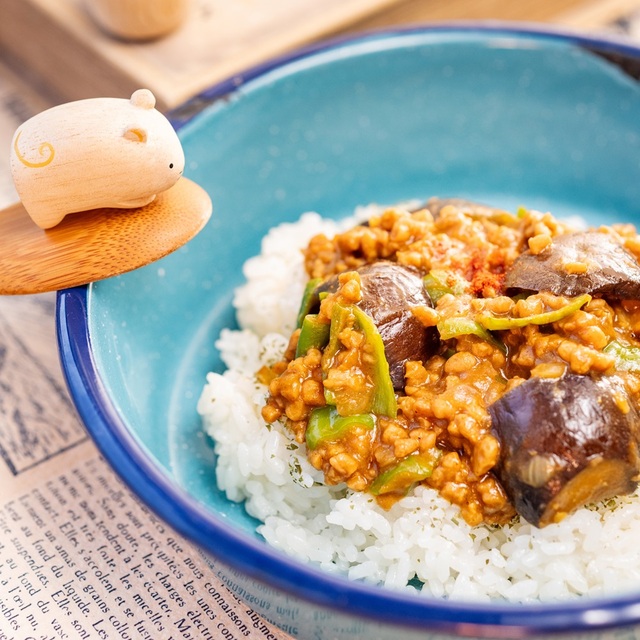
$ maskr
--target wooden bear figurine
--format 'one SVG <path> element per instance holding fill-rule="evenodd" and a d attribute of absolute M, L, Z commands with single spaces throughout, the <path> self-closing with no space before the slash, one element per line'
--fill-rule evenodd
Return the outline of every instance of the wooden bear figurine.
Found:
<path fill-rule="evenodd" d="M 87 99 L 56 106 L 33 117 L 19 127 L 13 137 L 10 162 L 15 187 L 24 207 L 35 223 L 45 230 L 59 224 L 67 214 L 98 208 L 131 208 L 143 206 L 151 202 L 157 194 L 172 187 L 183 173 L 185 160 L 180 141 L 170 122 L 155 107 L 155 98 L 149 90 L 141 89 L 134 92 L 130 99 L 104 98 Z"/>

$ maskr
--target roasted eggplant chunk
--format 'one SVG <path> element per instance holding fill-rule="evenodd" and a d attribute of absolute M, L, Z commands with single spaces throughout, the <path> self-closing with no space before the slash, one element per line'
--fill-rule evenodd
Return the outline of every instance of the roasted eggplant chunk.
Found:
<path fill-rule="evenodd" d="M 570 233 L 555 237 L 550 245 L 536 256 L 527 250 L 518 257 L 506 274 L 505 283 L 508 291 L 550 291 L 556 295 L 577 296 L 586 293 L 611 299 L 640 299 L 640 266 L 634 257 L 620 243 L 613 235 L 596 231 Z"/>
<path fill-rule="evenodd" d="M 358 268 L 361 279 L 362 300 L 357 304 L 364 311 L 371 316 L 382 338 L 393 384 L 395 389 L 404 389 L 405 362 L 412 360 L 426 360 L 434 354 L 439 342 L 437 331 L 434 326 L 427 330 L 412 312 L 412 308 L 425 305 L 432 306 L 431 300 L 425 290 L 421 273 L 415 268 L 385 261 L 381 261 Z"/>
<path fill-rule="evenodd" d="M 629 494 L 635 490 L 640 466 L 639 454 L 640 416 L 631 404 L 622 384 L 609 377 L 594 379 L 589 376 L 568 374 L 558 379 L 531 378 L 509 392 L 489 407 L 493 429 L 501 444 L 500 462 L 495 471 L 519 514 L 533 525 L 540 527 L 559 521 L 578 507 L 617 495 Z"/>
<path fill-rule="evenodd" d="M 357 305 L 372 318 L 382 338 L 386 357 L 394 389 L 399 390 L 404 389 L 405 362 L 412 360 L 426 360 L 434 354 L 439 344 L 438 332 L 434 327 L 426 329 L 410 310 L 417 306 L 434 306 L 425 289 L 421 273 L 415 268 L 388 261 L 380 261 L 375 263 L 364 265 L 355 270 L 360 274 L 362 298 Z M 317 287 L 316 292 L 335 292 L 338 287 L 338 277 L 332 277 Z"/>

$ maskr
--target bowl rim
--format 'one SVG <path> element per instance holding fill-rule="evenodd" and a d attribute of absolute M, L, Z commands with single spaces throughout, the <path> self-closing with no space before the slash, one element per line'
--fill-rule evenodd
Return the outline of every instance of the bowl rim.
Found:
<path fill-rule="evenodd" d="M 92 353 L 89 316 L 91 284 L 58 292 L 56 314 L 57 337 L 60 360 L 67 385 L 79 415 L 100 451 L 120 477 L 148 508 L 192 543 L 225 565 L 265 584 L 318 606 L 367 619 L 371 622 L 392 624 L 400 628 L 486 637 L 505 637 L 573 631 L 590 631 L 640 623 L 640 592 L 600 598 L 587 597 L 566 601 L 531 604 L 450 600 L 424 597 L 365 584 L 330 574 L 292 558 L 230 525 L 193 498 L 161 469 L 131 433 L 108 395 Z M 522 23 L 507 23 L 496 21 L 454 21 L 374 30 L 325 40 L 269 60 L 220 82 L 198 94 L 170 113 L 169 118 L 177 131 L 188 124 L 201 113 L 254 79 L 293 62 L 360 42 L 403 38 L 413 34 L 458 33 L 546 39 L 640 58 L 640 47 L 624 39 L 573 32 L 569 30 Z"/>

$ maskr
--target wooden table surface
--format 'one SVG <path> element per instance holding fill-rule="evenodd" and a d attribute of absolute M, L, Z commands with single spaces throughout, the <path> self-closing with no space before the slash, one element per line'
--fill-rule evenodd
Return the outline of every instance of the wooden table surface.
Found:
<path fill-rule="evenodd" d="M 374 28 L 392 25 L 431 21 L 466 20 L 497 20 L 553 23 L 570 26 L 590 28 L 599 26 L 606 22 L 640 7 L 638 0 L 468 0 L 405 0 L 354 24 L 350 29 Z"/>

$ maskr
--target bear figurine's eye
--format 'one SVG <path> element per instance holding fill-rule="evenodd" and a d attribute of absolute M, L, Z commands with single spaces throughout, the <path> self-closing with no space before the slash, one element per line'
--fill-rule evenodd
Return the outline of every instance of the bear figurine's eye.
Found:
<path fill-rule="evenodd" d="M 174 165 L 173 163 L 170 163 L 169 168 L 172 169 Z"/>

